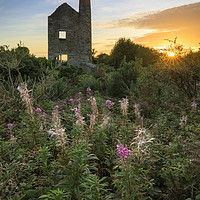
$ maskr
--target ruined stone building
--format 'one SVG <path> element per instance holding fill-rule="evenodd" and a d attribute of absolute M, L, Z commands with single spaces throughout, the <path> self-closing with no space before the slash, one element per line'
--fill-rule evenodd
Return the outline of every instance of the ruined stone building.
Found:
<path fill-rule="evenodd" d="M 77 66 L 82 66 L 87 65 L 87 63 L 91 62 L 91 9 L 90 0 L 79 0 L 79 13 L 66 3 L 63 4 L 57 8 L 53 14 L 48 17 L 48 59 L 54 59 L 61 60 L 65 57 L 67 57 L 67 64 Z"/>

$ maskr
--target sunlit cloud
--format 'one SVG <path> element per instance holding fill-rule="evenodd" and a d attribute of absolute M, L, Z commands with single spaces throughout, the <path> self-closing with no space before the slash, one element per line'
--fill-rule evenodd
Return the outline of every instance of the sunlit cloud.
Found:
<path fill-rule="evenodd" d="M 95 24 L 94 27 L 96 28 L 113 29 L 131 27 L 139 29 L 152 29 L 167 30 L 171 30 L 188 27 L 199 25 L 200 13 L 200 3 L 194 3 L 196 4 L 191 4 L 183 6 L 173 8 L 154 13 L 155 14 L 143 13 L 134 15 L 134 17 L 117 20 L 110 21 L 110 22 Z"/>
<path fill-rule="evenodd" d="M 132 13 L 132 17 L 117 20 L 113 20 L 108 22 L 102 23 L 98 23 L 94 24 L 94 28 L 98 30 L 106 30 L 118 32 L 126 30 L 132 30 L 132 35 L 128 35 L 128 37 L 132 38 L 135 42 L 140 43 L 147 46 L 155 47 L 165 45 L 168 43 L 163 39 L 173 39 L 178 36 L 178 41 L 182 44 L 186 46 L 194 47 L 196 49 L 198 48 L 200 39 L 200 25 L 199 21 L 200 17 L 200 2 L 197 3 L 176 7 L 170 9 L 162 10 L 157 12 L 137 13 Z"/>

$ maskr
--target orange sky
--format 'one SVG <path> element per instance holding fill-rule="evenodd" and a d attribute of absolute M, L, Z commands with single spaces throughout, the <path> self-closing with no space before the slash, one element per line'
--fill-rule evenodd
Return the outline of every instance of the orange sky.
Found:
<path fill-rule="evenodd" d="M 118 38 L 117 39 L 116 35 L 121 32 L 123 37 L 127 37 L 131 38 L 134 42 L 142 44 L 146 46 L 153 47 L 157 47 L 169 45 L 169 42 L 164 39 L 174 40 L 177 36 L 177 41 L 178 43 L 187 47 L 191 47 L 197 51 L 200 46 L 199 44 L 200 40 L 200 2 L 198 3 L 190 4 L 160 11 L 153 13 L 145 13 L 128 18 L 117 20 L 110 21 L 110 22 L 95 24 L 94 28 L 98 29 L 102 29 L 106 31 L 111 32 L 113 36 L 106 40 L 104 46 L 102 43 L 94 44 L 94 47 L 98 50 L 103 51 L 109 53 L 112 47 Z M 126 35 L 122 33 L 126 33 Z"/>

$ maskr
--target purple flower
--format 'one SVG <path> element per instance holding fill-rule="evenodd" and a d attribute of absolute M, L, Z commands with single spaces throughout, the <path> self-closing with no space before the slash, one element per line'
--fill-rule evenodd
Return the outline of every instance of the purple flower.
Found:
<path fill-rule="evenodd" d="M 39 108 L 38 108 L 34 111 L 37 113 L 41 113 L 43 111 Z"/>
<path fill-rule="evenodd" d="M 42 113 L 44 114 L 39 117 L 44 118 L 46 117 L 46 113 Z"/>
<path fill-rule="evenodd" d="M 106 100 L 106 105 L 110 106 L 108 105 L 113 106 L 114 104 L 115 103 L 109 100 Z"/>
<path fill-rule="evenodd" d="M 75 108 L 75 113 L 78 113 L 79 115 L 80 111 L 78 108 L 77 108 Z"/>
<path fill-rule="evenodd" d="M 11 123 L 10 124 L 9 122 L 8 127 L 10 130 L 13 126 L 13 124 Z"/>
<path fill-rule="evenodd" d="M 107 105 L 111 103 L 111 101 L 110 100 L 106 100 L 106 103 Z"/>
<path fill-rule="evenodd" d="M 91 102 L 91 106 L 94 106 L 93 102 L 92 104 Z"/>
<path fill-rule="evenodd" d="M 74 99 L 69 99 L 70 102 L 74 101 L 72 100 Z"/>
<path fill-rule="evenodd" d="M 86 89 L 87 92 L 91 92 L 91 89 L 89 88 Z"/>
<path fill-rule="evenodd" d="M 57 105 L 53 108 L 58 109 L 59 109 L 59 106 Z"/>
<path fill-rule="evenodd" d="M 128 158 L 126 157 L 131 155 L 130 150 L 129 151 L 126 144 L 125 147 L 121 144 L 119 145 L 117 145 L 117 152 L 118 156 L 122 158 L 123 159 L 124 158 Z"/>
<path fill-rule="evenodd" d="M 83 93 L 80 92 L 77 94 L 81 95 Z"/>

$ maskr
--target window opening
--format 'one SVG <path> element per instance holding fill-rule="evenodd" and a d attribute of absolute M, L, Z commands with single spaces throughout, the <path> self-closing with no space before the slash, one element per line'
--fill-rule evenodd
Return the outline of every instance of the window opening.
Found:
<path fill-rule="evenodd" d="M 59 39 L 66 39 L 67 38 L 67 34 L 66 31 L 59 31 Z"/>
<path fill-rule="evenodd" d="M 59 61 L 63 63 L 63 62 L 67 62 L 68 59 L 68 55 L 64 54 L 65 55 L 59 55 Z"/>

